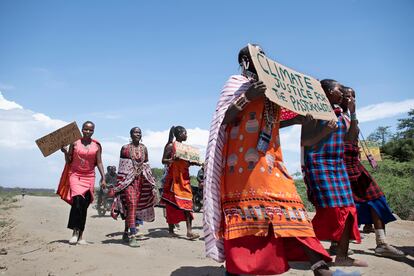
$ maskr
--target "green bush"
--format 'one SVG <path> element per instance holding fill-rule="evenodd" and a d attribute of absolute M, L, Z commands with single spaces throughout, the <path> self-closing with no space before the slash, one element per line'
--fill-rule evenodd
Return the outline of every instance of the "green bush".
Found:
<path fill-rule="evenodd" d="M 374 178 L 381 188 L 385 195 L 388 203 L 393 211 L 396 214 L 403 219 L 414 220 L 414 161 L 406 162 L 399 162 L 386 158 L 382 161 L 378 162 L 379 166 L 375 172 L 369 165 L 367 161 L 363 161 L 364 165 Z"/>
<path fill-rule="evenodd" d="M 308 199 L 307 194 L 307 190 L 306 185 L 303 180 L 304 179 L 295 179 L 295 183 L 297 191 L 301 197 L 302 200 L 307 211 L 314 212 L 315 210 L 314 206 L 312 204 Z"/>

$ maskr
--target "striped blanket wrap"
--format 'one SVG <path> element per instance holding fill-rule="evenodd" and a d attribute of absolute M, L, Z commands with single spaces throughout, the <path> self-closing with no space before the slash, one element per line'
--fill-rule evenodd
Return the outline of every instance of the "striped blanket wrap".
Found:
<path fill-rule="evenodd" d="M 206 152 L 205 165 L 204 205 L 203 227 L 205 238 L 206 256 L 222 263 L 225 259 L 224 244 L 222 236 L 221 238 L 222 228 L 221 230 L 222 213 L 220 189 L 220 181 L 224 162 L 222 153 L 225 142 L 225 131 L 226 125 L 222 124 L 227 110 L 236 99 L 249 88 L 251 84 L 246 77 L 239 75 L 235 75 L 230 77 L 223 87 L 210 128 L 209 138 Z"/>
<path fill-rule="evenodd" d="M 126 195 L 125 192 L 128 186 L 132 185 L 136 182 L 139 182 L 139 198 L 136 215 L 137 218 L 143 221 L 153 221 L 155 217 L 154 206 L 157 201 L 155 189 L 156 188 L 155 179 L 152 174 L 150 165 L 144 161 L 143 154 L 144 156 L 143 150 L 140 148 L 139 160 L 134 159 L 129 145 L 125 145 L 121 150 L 121 155 L 119 163 L 117 179 L 117 185 L 113 188 L 116 195 L 113 202 L 111 215 L 115 220 L 120 213 L 123 218 L 126 217 L 126 207 L 123 199 Z"/>

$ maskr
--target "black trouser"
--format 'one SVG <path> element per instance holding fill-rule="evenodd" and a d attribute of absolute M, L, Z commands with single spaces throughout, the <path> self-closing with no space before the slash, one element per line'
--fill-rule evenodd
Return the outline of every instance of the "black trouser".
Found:
<path fill-rule="evenodd" d="M 68 224 L 68 228 L 74 230 L 78 230 L 83 231 L 85 227 L 86 220 L 87 214 L 87 209 L 90 203 L 91 197 L 90 191 L 89 191 L 85 194 L 85 198 L 79 195 L 73 197 L 73 201 L 72 206 L 70 212 L 69 220 Z"/>

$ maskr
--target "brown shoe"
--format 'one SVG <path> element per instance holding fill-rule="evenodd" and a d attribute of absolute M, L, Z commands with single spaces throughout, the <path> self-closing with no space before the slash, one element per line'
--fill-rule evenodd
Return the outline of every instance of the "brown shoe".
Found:
<path fill-rule="evenodd" d="M 189 233 L 191 234 L 187 234 L 187 238 L 190 240 L 194 240 L 200 237 L 200 235 L 193 233 Z"/>

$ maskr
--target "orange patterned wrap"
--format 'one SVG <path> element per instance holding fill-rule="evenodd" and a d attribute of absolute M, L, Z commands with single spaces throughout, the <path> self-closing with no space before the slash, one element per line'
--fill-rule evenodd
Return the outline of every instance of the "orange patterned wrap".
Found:
<path fill-rule="evenodd" d="M 273 224 L 275 237 L 315 237 L 312 225 L 292 179 L 289 175 L 283 163 L 279 137 L 279 124 L 280 108 L 278 107 L 277 122 L 273 125 L 271 141 L 265 154 L 256 150 L 259 134 L 265 121 L 263 117 L 264 101 L 262 99 L 251 102 L 239 115 L 239 120 L 237 124 L 229 124 L 226 129 L 227 137 L 223 152 L 226 162 L 221 180 L 221 197 L 224 220 L 223 237 L 227 240 L 251 235 L 260 236 L 268 236 L 269 224 Z"/>
<path fill-rule="evenodd" d="M 190 182 L 189 169 L 189 162 L 182 160 L 176 160 L 170 165 L 166 179 L 163 193 L 162 200 L 174 205 L 179 209 L 188 211 L 192 211 L 193 206 L 192 201 L 192 191 Z"/>

